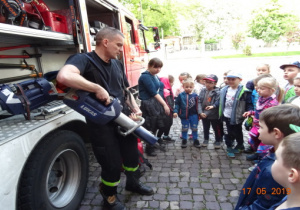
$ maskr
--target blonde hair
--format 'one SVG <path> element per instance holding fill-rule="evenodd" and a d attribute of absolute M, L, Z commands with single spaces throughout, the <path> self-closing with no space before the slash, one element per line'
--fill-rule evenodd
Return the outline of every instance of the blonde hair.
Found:
<path fill-rule="evenodd" d="M 258 76 L 254 79 L 253 80 L 254 85 L 257 85 L 259 83 L 257 82 L 264 78 L 268 77 L 272 77 L 272 75 L 270 74 L 263 74 Z"/>
<path fill-rule="evenodd" d="M 287 167 L 296 168 L 294 169 L 300 170 L 300 134 L 299 132 L 297 133 L 291 134 L 284 138 L 281 144 L 282 148 L 283 146 L 282 154 L 283 164 Z"/>
<path fill-rule="evenodd" d="M 257 82 L 258 87 L 259 86 L 263 86 L 273 89 L 275 91 L 276 89 L 279 85 L 277 81 L 274 77 L 266 77 L 261 79 Z"/>
<path fill-rule="evenodd" d="M 280 87 L 278 82 L 275 78 L 271 76 L 272 77 L 265 77 L 261 79 L 257 82 L 257 86 L 262 86 L 270 88 L 274 90 L 274 94 L 276 90 L 276 98 L 279 103 L 282 101 L 284 93 L 284 90 Z"/>
<path fill-rule="evenodd" d="M 184 86 L 186 84 L 193 84 L 194 86 L 194 80 L 193 82 L 192 78 L 188 78 L 184 80 L 183 79 L 182 85 Z"/>
<path fill-rule="evenodd" d="M 270 72 L 270 66 L 271 65 L 262 63 L 260 64 L 256 67 L 256 71 L 258 68 L 259 67 L 263 66 L 267 67 L 269 72 Z"/>

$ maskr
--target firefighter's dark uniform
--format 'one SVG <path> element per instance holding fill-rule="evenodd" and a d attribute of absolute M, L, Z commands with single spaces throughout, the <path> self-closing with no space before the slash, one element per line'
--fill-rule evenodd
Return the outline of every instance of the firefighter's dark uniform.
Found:
<path fill-rule="evenodd" d="M 102 191 L 106 196 L 111 196 L 117 194 L 117 185 L 119 184 L 120 180 L 121 167 L 123 167 L 127 176 L 126 189 L 144 194 L 153 194 L 153 190 L 144 186 L 139 182 L 138 166 L 138 157 L 139 159 L 136 136 L 130 135 L 124 137 L 117 133 L 117 123 L 111 122 L 103 126 L 94 123 L 86 119 L 90 132 L 90 137 L 94 153 L 102 169 L 101 171 Z M 85 54 L 77 54 L 70 57 L 66 62 L 66 64 L 70 64 L 76 66 L 80 71 L 81 75 L 88 80 L 99 84 L 106 89 L 109 94 L 110 95 L 119 99 L 124 106 L 124 95 L 123 84 L 128 87 L 129 85 L 123 69 L 123 65 L 117 60 L 112 60 L 109 64 L 104 62 L 95 52 L 92 52 L 87 54 L 94 59 L 93 60 L 99 63 L 101 68 L 101 72 L 88 58 Z M 135 185 L 140 183 L 139 190 L 133 189 L 131 185 Z M 109 87 L 107 89 L 103 83 L 103 78 Z"/>

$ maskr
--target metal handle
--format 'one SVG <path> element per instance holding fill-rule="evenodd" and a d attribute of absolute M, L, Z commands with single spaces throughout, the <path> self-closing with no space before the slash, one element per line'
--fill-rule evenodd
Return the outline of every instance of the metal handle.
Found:
<path fill-rule="evenodd" d="M 126 136 L 133 132 L 135 130 L 142 125 L 145 121 L 146 120 L 142 117 L 138 117 L 140 118 L 140 122 L 138 123 L 133 127 L 125 132 L 123 132 L 122 133 L 121 128 L 122 127 L 118 126 L 118 131 L 122 136 Z"/>

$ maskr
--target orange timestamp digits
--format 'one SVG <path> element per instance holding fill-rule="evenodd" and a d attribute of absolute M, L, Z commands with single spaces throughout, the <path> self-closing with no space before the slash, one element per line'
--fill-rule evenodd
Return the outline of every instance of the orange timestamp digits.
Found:
<path fill-rule="evenodd" d="M 284 194 L 285 195 L 289 195 L 291 193 L 291 189 L 289 188 L 272 188 L 271 191 L 271 195 L 280 195 Z M 266 188 L 256 188 L 255 191 L 256 194 L 259 195 L 265 195 L 267 193 Z M 249 196 L 250 192 L 251 194 L 252 188 L 242 188 L 242 193 L 244 194 L 248 194 Z"/>

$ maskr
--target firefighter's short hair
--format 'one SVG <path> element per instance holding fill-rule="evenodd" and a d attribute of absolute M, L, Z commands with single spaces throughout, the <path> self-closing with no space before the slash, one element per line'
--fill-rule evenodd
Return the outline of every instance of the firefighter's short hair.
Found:
<path fill-rule="evenodd" d="M 117 35 L 121 35 L 124 39 L 124 37 L 123 33 L 119 30 L 115 28 L 111 27 L 105 27 L 101 29 L 101 30 L 97 32 L 95 40 L 96 40 L 96 45 L 99 45 L 103 39 L 111 39 L 111 38 L 116 36 Z"/>

